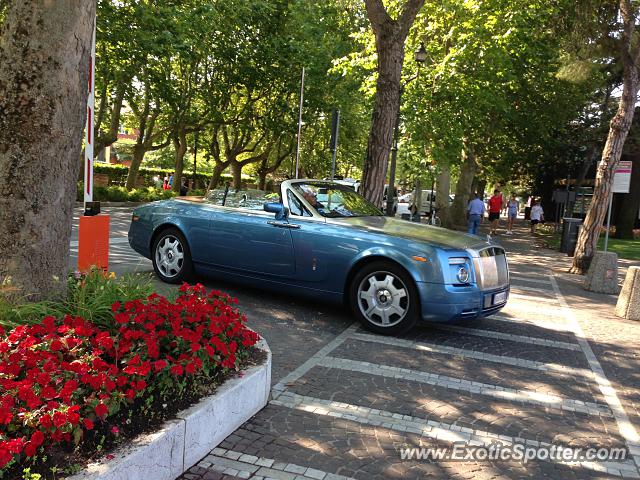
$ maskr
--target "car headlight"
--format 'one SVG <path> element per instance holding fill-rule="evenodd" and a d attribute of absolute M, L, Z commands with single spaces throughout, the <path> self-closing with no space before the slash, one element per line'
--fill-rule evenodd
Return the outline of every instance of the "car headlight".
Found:
<path fill-rule="evenodd" d="M 470 275 L 468 270 L 465 266 L 461 266 L 458 270 L 456 276 L 459 282 L 464 284 L 468 283 Z"/>

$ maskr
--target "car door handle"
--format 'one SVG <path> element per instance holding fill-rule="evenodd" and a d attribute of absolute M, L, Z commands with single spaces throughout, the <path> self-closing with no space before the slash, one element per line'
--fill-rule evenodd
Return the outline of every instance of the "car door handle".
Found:
<path fill-rule="evenodd" d="M 300 225 L 283 222 L 273 221 L 268 221 L 267 224 L 280 228 L 300 229 Z"/>

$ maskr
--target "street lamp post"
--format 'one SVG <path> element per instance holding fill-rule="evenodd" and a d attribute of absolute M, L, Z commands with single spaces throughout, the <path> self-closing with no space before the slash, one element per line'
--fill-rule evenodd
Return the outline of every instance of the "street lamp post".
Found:
<path fill-rule="evenodd" d="M 389 183 L 387 191 L 386 216 L 394 216 L 393 208 L 395 197 L 394 193 L 395 187 L 395 180 L 399 132 L 402 97 L 404 89 L 409 83 L 417 78 L 417 74 L 403 82 L 400 88 L 398 103 L 398 107 L 394 129 L 393 139 L 393 143 L 391 151 L 391 157 L 389 177 Z M 414 53 L 414 58 L 418 65 L 419 66 L 427 60 L 427 53 L 423 43 L 421 43 L 420 48 Z"/>

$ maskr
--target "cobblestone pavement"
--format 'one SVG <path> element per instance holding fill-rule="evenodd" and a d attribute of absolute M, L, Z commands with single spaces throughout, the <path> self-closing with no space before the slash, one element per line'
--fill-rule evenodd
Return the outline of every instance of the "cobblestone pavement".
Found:
<path fill-rule="evenodd" d="M 296 480 L 464 478 L 640 478 L 640 354 L 638 347 L 640 324 L 613 317 L 616 296 L 595 294 L 582 290 L 582 278 L 567 274 L 570 258 L 543 248 L 521 226 L 513 237 L 500 237 L 508 252 L 512 277 L 511 297 L 506 308 L 494 317 L 451 325 L 422 325 L 398 338 L 373 335 L 360 328 L 342 308 L 207 280 L 207 286 L 223 289 L 238 297 L 252 327 L 265 337 L 273 352 L 272 398 L 269 404 L 178 480 L 209 480 L 238 478 Z M 401 459 L 401 449 L 408 447 L 450 447 L 459 440 L 474 445 L 490 444 L 535 446 L 552 444 L 578 448 L 597 447 L 624 447 L 632 453 L 625 461 L 597 461 L 566 464 L 555 461 L 458 461 Z M 115 251 L 122 255 L 121 269 L 150 270 L 144 260 L 131 265 L 125 244 Z"/>
<path fill-rule="evenodd" d="M 570 258 L 540 247 L 522 227 L 514 237 L 501 238 L 509 253 L 513 291 L 507 307 L 495 317 L 451 325 L 422 325 L 399 338 L 373 335 L 363 330 L 341 309 L 283 298 L 267 300 L 255 292 L 236 291 L 253 327 L 263 334 L 274 352 L 272 399 L 265 409 L 248 421 L 178 480 L 237 478 L 268 479 L 331 479 L 514 478 L 640 478 L 640 414 L 640 360 L 637 347 L 640 325 L 613 317 L 616 296 L 592 294 L 581 289 L 581 278 L 566 274 Z M 585 461 L 572 464 L 538 460 L 524 464 L 516 461 L 468 461 L 402 460 L 400 450 L 406 447 L 449 447 L 456 441 L 484 444 L 560 445 L 578 448 L 621 447 L 632 452 L 625 461 Z"/>

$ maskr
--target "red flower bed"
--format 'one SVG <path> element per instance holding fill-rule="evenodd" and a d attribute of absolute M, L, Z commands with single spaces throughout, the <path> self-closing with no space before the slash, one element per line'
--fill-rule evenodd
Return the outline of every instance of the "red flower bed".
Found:
<path fill-rule="evenodd" d="M 25 461 L 55 444 L 80 443 L 85 433 L 107 418 L 127 409 L 137 397 L 156 394 L 169 398 L 183 389 L 187 379 L 210 378 L 237 368 L 240 359 L 258 340 L 258 335 L 244 326 L 245 318 L 234 307 L 236 300 L 215 290 L 207 294 L 203 286 L 184 285 L 175 303 L 155 294 L 146 299 L 113 305 L 114 325 L 110 330 L 99 329 L 81 318 L 44 318 L 40 324 L 18 327 L 5 334 L 0 327 L 0 470 Z"/>

